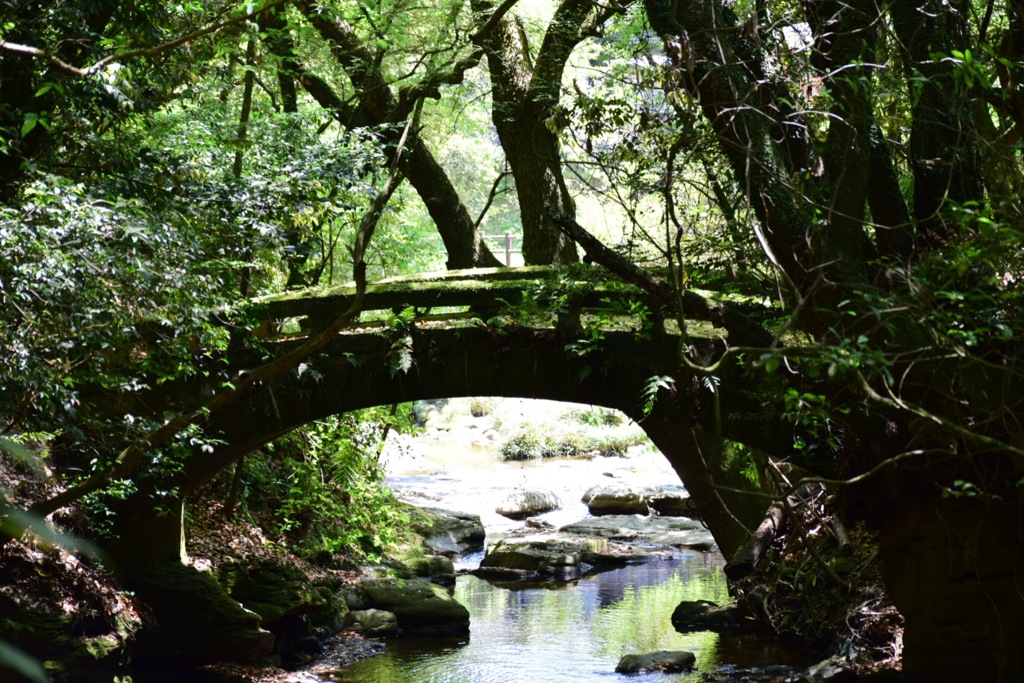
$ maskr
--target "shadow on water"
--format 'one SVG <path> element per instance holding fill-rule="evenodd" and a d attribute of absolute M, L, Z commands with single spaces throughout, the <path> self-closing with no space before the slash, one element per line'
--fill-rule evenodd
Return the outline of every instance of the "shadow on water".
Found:
<path fill-rule="evenodd" d="M 671 613 L 680 601 L 704 599 L 720 602 L 728 600 L 720 556 L 689 553 L 675 559 L 630 566 L 591 576 L 569 585 L 499 587 L 472 576 L 459 577 L 454 596 L 471 611 L 471 636 L 440 640 L 401 639 L 389 641 L 384 654 L 322 677 L 341 683 L 506 683 L 518 681 L 574 682 L 628 680 L 613 671 L 622 655 L 663 650 L 690 650 L 697 656 L 697 672 L 656 676 L 659 681 L 700 681 L 702 672 L 730 666 L 747 667 L 786 663 L 801 668 L 811 663 L 802 656 L 761 637 L 720 636 L 709 632 L 678 634 L 670 624 Z M 628 677 L 633 682 L 656 677 Z"/>

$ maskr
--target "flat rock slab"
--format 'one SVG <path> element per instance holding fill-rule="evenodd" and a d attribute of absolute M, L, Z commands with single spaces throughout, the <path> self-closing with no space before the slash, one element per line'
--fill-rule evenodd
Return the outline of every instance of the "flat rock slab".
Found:
<path fill-rule="evenodd" d="M 721 606 L 713 602 L 705 600 L 683 601 L 674 610 L 671 619 L 671 623 L 676 630 L 682 633 L 690 633 L 702 631 L 710 631 L 718 633 L 740 631 L 745 623 L 734 604 Z"/>
<path fill-rule="evenodd" d="M 479 568 L 473 572 L 477 576 L 493 580 L 574 580 L 591 571 L 640 563 L 661 558 L 665 554 L 623 543 L 610 542 L 604 538 L 569 535 L 536 534 L 523 536 L 510 536 L 497 542 L 489 548 Z"/>
<path fill-rule="evenodd" d="M 497 578 L 507 580 L 517 578 L 525 580 L 543 578 L 563 580 L 571 580 L 580 577 L 588 568 L 582 560 L 581 555 L 585 548 L 585 543 L 571 543 L 552 536 L 541 536 L 516 537 L 503 539 L 489 548 L 478 569 L 475 573 L 480 576 Z"/>
<path fill-rule="evenodd" d="M 682 547 L 705 551 L 714 550 L 716 546 L 713 537 L 700 522 L 683 517 L 668 517 L 637 515 L 608 515 L 600 517 L 587 519 L 562 527 L 559 531 L 564 534 L 575 534 L 640 543 L 660 544 L 675 547 Z"/>
<path fill-rule="evenodd" d="M 695 656 L 692 652 L 684 651 L 660 651 L 655 653 L 632 655 L 626 655 L 622 657 L 616 668 L 616 673 L 625 674 L 668 673 L 690 671 L 693 667 L 696 660 Z"/>
<path fill-rule="evenodd" d="M 653 511 L 665 516 L 687 516 L 693 513 L 689 495 L 684 487 L 677 485 L 643 486 L 631 486 L 620 483 L 613 483 L 592 487 L 585 492 L 581 501 L 586 503 L 591 514 L 596 516 L 605 515 L 639 514 L 646 515 Z"/>

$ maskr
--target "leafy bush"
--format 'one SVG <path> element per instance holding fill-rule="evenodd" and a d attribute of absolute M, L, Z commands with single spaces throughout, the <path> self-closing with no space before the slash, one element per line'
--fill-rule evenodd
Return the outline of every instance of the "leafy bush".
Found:
<path fill-rule="evenodd" d="M 270 490 L 263 501 L 273 513 L 277 532 L 283 535 L 297 554 L 310 559 L 339 553 L 348 559 L 378 561 L 400 541 L 410 519 L 389 489 L 383 486 L 384 472 L 377 459 L 387 426 L 404 427 L 410 419 L 407 408 L 395 416 L 384 408 L 370 409 L 328 419 L 296 431 L 275 443 L 273 460 L 250 470 Z"/>
<path fill-rule="evenodd" d="M 620 411 L 596 406 L 588 406 L 588 407 L 570 410 L 566 414 L 566 418 L 574 421 L 580 424 L 596 427 L 605 426 L 619 426 L 626 423 L 626 418 Z"/>
<path fill-rule="evenodd" d="M 504 461 L 522 461 L 543 458 L 545 447 L 544 442 L 536 432 L 531 429 L 523 429 L 510 437 L 501 447 L 501 456 Z"/>
<path fill-rule="evenodd" d="M 470 399 L 469 408 L 470 414 L 474 417 L 483 417 L 491 414 L 494 408 L 494 400 L 484 397 L 474 397 Z"/>

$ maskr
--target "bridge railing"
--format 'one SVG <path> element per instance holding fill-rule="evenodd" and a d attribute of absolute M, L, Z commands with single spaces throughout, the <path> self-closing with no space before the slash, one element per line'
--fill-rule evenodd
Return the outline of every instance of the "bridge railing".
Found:
<path fill-rule="evenodd" d="M 657 302 L 637 289 L 614 284 L 569 279 L 564 272 L 547 267 L 525 267 L 450 271 L 393 278 L 368 285 L 363 302 L 360 324 L 363 328 L 387 317 L 382 312 L 398 312 L 411 307 L 415 309 L 417 319 L 450 320 L 477 318 L 486 321 L 504 313 L 529 312 L 532 325 L 552 327 L 598 311 L 605 319 L 646 316 L 661 329 L 663 312 Z M 284 293 L 261 298 L 254 302 L 253 312 L 259 323 L 260 336 L 308 334 L 325 328 L 351 305 L 356 292 L 354 284 L 328 288 Z"/>

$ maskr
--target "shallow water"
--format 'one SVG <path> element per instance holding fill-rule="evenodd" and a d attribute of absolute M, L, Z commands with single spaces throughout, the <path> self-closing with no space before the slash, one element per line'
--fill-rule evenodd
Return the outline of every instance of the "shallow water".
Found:
<path fill-rule="evenodd" d="M 585 683 L 593 681 L 699 681 L 701 672 L 730 667 L 761 667 L 772 664 L 808 665 L 798 653 L 788 652 L 762 638 L 677 633 L 669 622 L 673 609 L 684 600 L 728 601 L 720 554 L 682 551 L 670 559 L 613 570 L 561 585 L 492 584 L 472 576 L 459 576 L 454 597 L 471 611 L 470 636 L 450 639 L 399 639 L 388 641 L 384 654 L 321 678 L 342 683 L 511 683 L 530 681 Z M 677 476 L 657 452 L 639 453 L 629 458 L 503 463 L 493 447 L 469 446 L 465 440 L 443 440 L 414 443 L 412 450 L 389 458 L 390 484 L 402 497 L 426 505 L 480 514 L 491 539 L 521 525 L 496 515 L 495 505 L 515 488 L 539 486 L 554 491 L 563 501 L 562 509 L 539 517 L 558 527 L 589 516 L 579 497 L 591 486 L 614 481 L 633 485 L 680 484 Z M 660 650 L 689 650 L 698 657 L 695 673 L 625 677 L 613 672 L 621 656 Z M 480 557 L 469 557 L 460 566 L 476 567 Z"/>
<path fill-rule="evenodd" d="M 793 655 L 762 639 L 721 636 L 712 633 L 678 634 L 670 624 L 671 613 L 680 601 L 702 599 L 722 601 L 727 599 L 725 580 L 720 570 L 722 558 L 706 553 L 684 553 L 676 559 L 626 567 L 592 576 L 573 584 L 557 587 L 499 587 L 471 576 L 460 576 L 454 596 L 471 611 L 471 632 L 468 637 L 440 640 L 389 640 L 384 654 L 321 678 L 344 683 L 509 683 L 519 681 L 542 681 L 556 683 L 581 683 L 604 681 L 700 681 L 700 673 L 731 665 L 745 667 L 784 663 L 806 665 Z M 697 656 L 697 671 L 685 674 L 625 677 L 613 672 L 622 655 L 660 650 L 689 650 Z"/>

